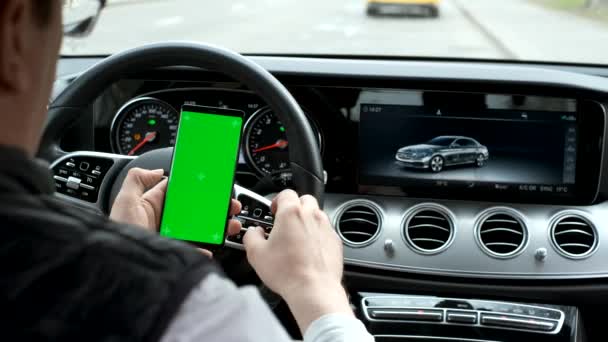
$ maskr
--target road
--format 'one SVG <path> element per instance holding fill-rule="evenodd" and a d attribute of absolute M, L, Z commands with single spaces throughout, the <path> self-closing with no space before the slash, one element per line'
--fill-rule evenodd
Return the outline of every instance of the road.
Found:
<path fill-rule="evenodd" d="M 607 24 L 567 13 L 541 7 L 527 0 L 443 0 L 440 18 L 367 17 L 365 13 L 365 0 L 242 0 L 221 1 L 200 0 L 111 0 L 91 37 L 79 40 L 65 39 L 63 54 L 107 54 L 147 43 L 169 40 L 193 40 L 225 46 L 244 53 L 339 54 L 413 56 L 538 60 L 608 63 L 608 32 Z"/>

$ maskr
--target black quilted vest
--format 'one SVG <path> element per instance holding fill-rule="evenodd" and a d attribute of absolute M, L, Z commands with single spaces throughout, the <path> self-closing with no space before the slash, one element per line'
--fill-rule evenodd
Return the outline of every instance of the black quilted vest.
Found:
<path fill-rule="evenodd" d="M 48 169 L 28 159 L 20 151 L 0 147 L 0 340 L 27 341 L 155 341 L 160 339 L 190 291 L 210 272 L 220 272 L 210 260 L 186 245 L 159 237 L 141 229 L 112 223 L 106 218 L 89 214 L 68 206 L 52 196 L 53 188 Z"/>

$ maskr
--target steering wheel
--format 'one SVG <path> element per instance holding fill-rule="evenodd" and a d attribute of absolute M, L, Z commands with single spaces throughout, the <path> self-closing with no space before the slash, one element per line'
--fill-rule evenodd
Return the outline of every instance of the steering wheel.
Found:
<path fill-rule="evenodd" d="M 57 182 L 65 181 L 67 188 L 77 188 L 74 183 L 86 184 L 83 179 L 79 179 L 72 174 L 56 175 L 64 163 L 70 165 L 84 162 L 93 167 L 91 160 L 97 158 L 112 160 L 105 163 L 96 163 L 97 172 L 88 189 L 95 188 L 86 194 L 93 193 L 96 198 L 93 205 L 103 212 L 107 214 L 129 169 L 136 167 L 151 168 L 162 168 L 169 173 L 172 149 L 151 151 L 136 158 L 110 154 L 90 152 L 77 152 L 68 154 L 60 149 L 60 142 L 63 132 L 81 117 L 100 94 L 113 83 L 123 78 L 129 74 L 162 67 L 181 66 L 208 69 L 223 73 L 240 82 L 257 94 L 271 107 L 286 127 L 287 138 L 290 142 L 289 155 L 291 168 L 296 189 L 299 193 L 312 195 L 322 204 L 324 189 L 324 182 L 322 160 L 315 136 L 307 118 L 291 94 L 274 76 L 257 64 L 238 54 L 222 48 L 204 44 L 180 42 L 169 42 L 149 45 L 119 53 L 105 59 L 84 72 L 77 78 L 53 101 L 48 110 L 48 117 L 40 147 L 39 156 L 51 162 Z M 82 202 L 82 192 L 72 196 L 67 192 L 67 197 Z M 252 193 L 240 188 L 239 193 Z M 75 175 L 80 175 L 84 172 L 76 172 Z"/>

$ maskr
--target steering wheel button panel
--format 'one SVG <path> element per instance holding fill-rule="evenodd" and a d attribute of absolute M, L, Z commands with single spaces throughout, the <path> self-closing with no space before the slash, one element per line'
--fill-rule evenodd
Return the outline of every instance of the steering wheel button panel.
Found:
<path fill-rule="evenodd" d="M 234 236 L 228 237 L 226 244 L 236 248 L 242 249 L 242 239 L 248 227 L 262 227 L 265 231 L 265 235 L 267 238 L 271 231 L 273 218 L 270 208 L 271 202 L 270 200 L 258 194 L 238 185 L 235 185 L 235 198 L 241 202 L 242 206 L 242 211 L 235 218 L 240 221 L 243 227 L 240 233 Z M 270 220 L 262 220 L 263 217 L 265 219 L 270 218 Z"/>
<path fill-rule="evenodd" d="M 114 162 L 110 159 L 83 155 L 84 156 L 75 156 L 70 158 L 64 162 L 55 164 L 52 169 L 54 177 L 56 191 L 61 194 L 80 200 L 91 203 L 96 203 L 99 196 L 98 190 L 106 173 L 112 166 Z M 78 169 L 74 168 L 78 164 Z"/>

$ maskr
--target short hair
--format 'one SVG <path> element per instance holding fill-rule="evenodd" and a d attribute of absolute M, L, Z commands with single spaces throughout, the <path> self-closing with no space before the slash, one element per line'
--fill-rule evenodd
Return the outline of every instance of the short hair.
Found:
<path fill-rule="evenodd" d="M 32 5 L 33 15 L 36 21 L 41 25 L 47 25 L 52 17 L 52 12 L 54 8 L 54 2 L 58 0 L 32 0 Z"/>

